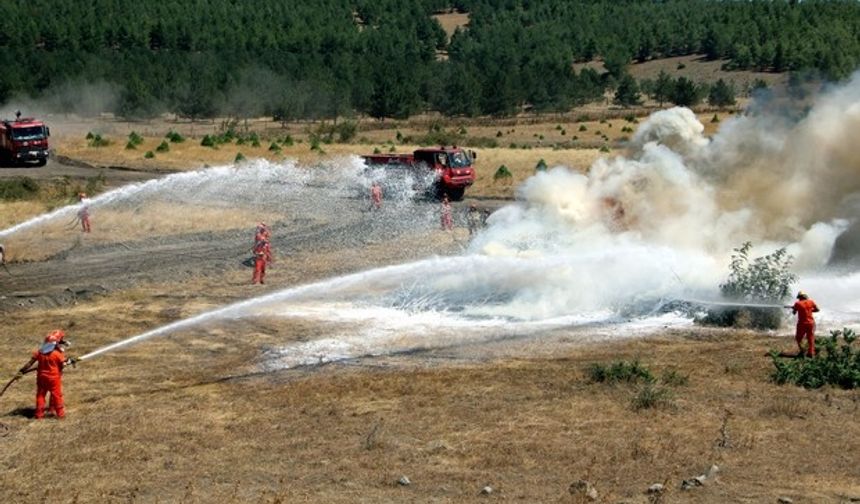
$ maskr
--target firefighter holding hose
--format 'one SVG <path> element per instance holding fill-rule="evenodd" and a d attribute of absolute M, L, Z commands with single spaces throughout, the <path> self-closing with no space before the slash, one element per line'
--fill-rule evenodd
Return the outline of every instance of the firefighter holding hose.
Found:
<path fill-rule="evenodd" d="M 37 374 L 36 383 L 37 385 L 35 419 L 43 419 L 47 394 L 50 394 L 50 404 L 49 409 L 59 419 L 65 418 L 64 402 L 62 390 L 62 380 L 63 370 L 66 365 L 75 363 L 76 359 L 66 356 L 65 348 L 71 345 L 65 339 L 65 332 L 59 329 L 50 332 L 45 338 L 44 342 L 33 354 L 27 364 L 20 369 L 14 380 L 20 379 L 25 374 L 35 369 Z"/>
<path fill-rule="evenodd" d="M 797 295 L 797 300 L 791 308 L 793 314 L 797 314 L 797 322 L 795 338 L 799 351 L 799 355 L 804 355 L 804 349 L 802 343 L 805 337 L 807 341 L 807 347 L 805 353 L 807 357 L 814 357 L 816 353 L 815 348 L 815 338 L 814 334 L 815 326 L 815 321 L 812 314 L 820 311 L 815 302 L 803 291 L 799 291 Z"/>
<path fill-rule="evenodd" d="M 85 193 L 81 192 L 78 196 L 79 201 L 80 205 L 77 216 L 80 221 L 83 233 L 91 233 L 91 226 L 89 208 L 89 199 Z"/>

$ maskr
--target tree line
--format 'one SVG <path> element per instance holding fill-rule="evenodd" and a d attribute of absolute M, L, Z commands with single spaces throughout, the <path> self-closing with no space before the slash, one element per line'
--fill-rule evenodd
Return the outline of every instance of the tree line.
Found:
<path fill-rule="evenodd" d="M 527 107 L 537 111 L 560 111 L 603 98 L 608 89 L 615 93 L 616 103 L 629 103 L 631 81 L 626 70 L 632 62 L 689 54 L 724 60 L 727 69 L 751 69 L 774 72 L 812 70 L 830 79 L 844 78 L 860 63 L 860 3 L 855 0 L 541 0 L 315 0 L 311 1 L 157 0 L 137 1 L 125 0 L 11 0 L 0 4 L 0 104 L 18 96 L 53 97 L 57 111 L 76 110 L 76 90 L 96 83 L 117 95 L 105 108 L 127 117 L 145 117 L 167 111 L 196 119 L 226 114 L 237 117 L 268 115 L 280 120 L 332 118 L 354 113 L 400 118 L 431 109 L 450 116 L 509 115 Z M 469 25 L 448 37 L 432 14 L 452 8 L 469 13 Z M 574 69 L 573 63 L 602 59 L 605 71 Z"/>

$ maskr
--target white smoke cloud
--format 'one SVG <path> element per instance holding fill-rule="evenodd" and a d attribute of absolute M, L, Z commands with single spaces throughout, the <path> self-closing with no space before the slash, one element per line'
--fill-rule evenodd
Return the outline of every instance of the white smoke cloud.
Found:
<path fill-rule="evenodd" d="M 836 240 L 858 217 L 856 202 L 860 194 L 860 156 L 855 155 L 856 132 L 860 130 L 860 77 L 855 76 L 850 82 L 821 96 L 802 120 L 793 123 L 775 115 L 746 115 L 727 120 L 713 138 L 704 137 L 704 127 L 687 108 L 674 108 L 653 114 L 636 132 L 626 155 L 596 161 L 585 174 L 561 167 L 535 175 L 518 188 L 518 203 L 496 213 L 488 230 L 473 243 L 472 250 L 486 255 L 528 257 L 554 266 L 532 271 L 534 283 L 527 292 L 519 292 L 507 310 L 518 304 L 518 312 L 568 313 L 586 305 L 593 309 L 627 303 L 632 300 L 714 294 L 726 275 L 731 251 L 745 241 L 753 241 L 757 255 L 785 246 L 795 258 L 794 268 L 804 277 L 818 276 L 827 263 Z"/>

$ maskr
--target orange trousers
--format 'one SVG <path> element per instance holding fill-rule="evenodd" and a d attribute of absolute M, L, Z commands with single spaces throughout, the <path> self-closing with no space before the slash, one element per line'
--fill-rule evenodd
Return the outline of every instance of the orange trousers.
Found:
<path fill-rule="evenodd" d="M 252 282 L 254 284 L 258 283 L 263 284 L 266 270 L 266 259 L 262 257 L 255 258 L 254 271 Z"/>
<path fill-rule="evenodd" d="M 798 323 L 796 327 L 796 333 L 795 337 L 798 347 L 801 348 L 801 344 L 804 338 L 806 338 L 808 343 L 807 350 L 807 356 L 811 357 L 815 356 L 815 338 L 814 333 L 815 323 Z"/>
<path fill-rule="evenodd" d="M 51 393 L 50 406 L 50 410 L 54 412 L 57 418 L 64 418 L 64 401 L 62 391 L 62 378 L 40 377 L 37 376 L 37 386 L 36 403 L 35 418 L 40 419 L 44 418 L 44 412 L 47 393 Z"/>

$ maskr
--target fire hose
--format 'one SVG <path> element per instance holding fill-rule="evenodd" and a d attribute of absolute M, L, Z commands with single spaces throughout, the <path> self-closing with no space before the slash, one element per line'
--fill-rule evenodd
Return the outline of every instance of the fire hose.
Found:
<path fill-rule="evenodd" d="M 29 369 L 25 370 L 18 373 L 6 383 L 6 385 L 0 391 L 0 397 L 2 397 L 7 390 L 11 387 L 11 385 L 20 379 L 26 374 L 30 373 L 37 370 L 37 367 L 32 367 Z M 70 365 L 75 368 L 77 363 L 79 359 L 69 358 L 65 361 L 65 365 Z"/>

